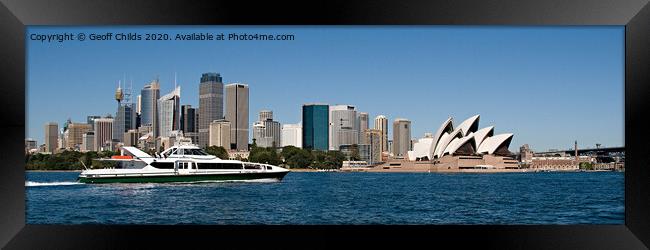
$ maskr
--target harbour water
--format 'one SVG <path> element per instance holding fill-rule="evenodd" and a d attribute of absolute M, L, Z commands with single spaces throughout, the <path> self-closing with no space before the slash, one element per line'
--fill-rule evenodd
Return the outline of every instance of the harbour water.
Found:
<path fill-rule="evenodd" d="M 291 172 L 281 181 L 267 181 L 166 184 L 80 184 L 75 181 L 79 172 L 26 172 L 26 224 L 333 224 L 624 224 L 624 174 L 619 172 L 560 172 L 538 173 L 447 174 L 431 173 L 351 173 L 329 172 Z"/>

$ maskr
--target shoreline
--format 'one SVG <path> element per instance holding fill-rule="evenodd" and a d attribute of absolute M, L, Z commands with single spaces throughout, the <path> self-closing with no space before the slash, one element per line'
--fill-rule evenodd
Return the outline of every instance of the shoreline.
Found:
<path fill-rule="evenodd" d="M 25 172 L 80 172 L 83 170 L 25 170 Z"/>
<path fill-rule="evenodd" d="M 291 168 L 287 170 L 290 170 L 290 172 L 317 172 L 317 170 L 316 169 L 302 168 Z"/>

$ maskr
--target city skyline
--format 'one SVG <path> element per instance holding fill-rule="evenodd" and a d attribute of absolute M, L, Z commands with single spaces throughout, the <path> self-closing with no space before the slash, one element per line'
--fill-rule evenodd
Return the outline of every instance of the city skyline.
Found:
<path fill-rule="evenodd" d="M 301 105 L 312 102 L 355 106 L 357 111 L 369 113 L 370 121 L 379 115 L 387 115 L 390 125 L 397 117 L 412 120 L 411 137 L 420 138 L 450 116 L 462 120 L 476 113 L 491 119 L 483 122 L 497 125 L 497 133 L 511 130 L 514 134 L 511 151 L 526 143 L 536 150 L 571 148 L 575 139 L 583 147 L 623 145 L 623 27 L 541 27 L 537 28 L 515 27 L 506 28 L 442 27 L 366 28 L 343 28 L 331 27 L 325 32 L 310 28 L 241 28 L 207 27 L 183 29 L 175 28 L 53 28 L 29 27 L 27 32 L 87 31 L 106 32 L 154 30 L 215 30 L 281 32 L 296 34 L 296 41 L 263 41 L 211 43 L 207 42 L 109 42 L 44 44 L 28 41 L 27 116 L 28 129 L 26 136 L 36 139 L 39 145 L 44 143 L 43 125 L 51 120 L 61 124 L 70 117 L 75 122 L 82 122 L 90 115 L 115 115 L 115 101 L 113 97 L 118 80 L 133 82 L 133 100 L 144 85 L 159 76 L 161 94 L 173 90 L 175 74 L 183 91 L 181 104 L 199 108 L 198 91 L 201 73 L 220 72 L 224 84 L 239 82 L 250 85 L 249 131 L 259 111 L 266 109 L 272 110 L 276 120 L 283 124 L 301 123 Z M 206 54 L 213 55 L 215 60 L 205 60 Z M 87 64 L 83 71 L 77 66 L 83 63 Z M 393 130 L 389 129 L 388 138 L 392 138 Z M 395 48 L 402 49 L 401 53 L 392 52 Z"/>

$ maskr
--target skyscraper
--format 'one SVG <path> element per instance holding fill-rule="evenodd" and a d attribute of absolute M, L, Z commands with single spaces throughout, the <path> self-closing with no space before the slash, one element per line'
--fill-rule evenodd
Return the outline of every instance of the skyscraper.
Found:
<path fill-rule="evenodd" d="M 393 123 L 393 148 L 392 146 L 394 156 L 401 156 L 406 157 L 409 150 L 411 150 L 411 123 L 408 119 L 397 118 Z"/>
<path fill-rule="evenodd" d="M 329 150 L 329 105 L 325 104 L 304 104 L 302 107 L 302 144 L 304 149 L 323 150 Z"/>
<path fill-rule="evenodd" d="M 382 152 L 386 152 L 390 151 L 388 148 L 388 119 L 383 115 L 378 115 L 374 120 L 374 129 L 380 130 L 382 135 L 380 140 L 381 148 Z"/>
<path fill-rule="evenodd" d="M 112 135 L 114 118 L 100 118 L 94 120 L 95 124 L 94 129 L 94 151 L 112 150 L 112 143 L 113 139 Z"/>
<path fill-rule="evenodd" d="M 198 132 L 196 124 L 196 109 L 191 107 L 191 105 L 182 105 L 181 108 L 181 119 L 180 128 L 184 133 L 191 132 Z"/>
<path fill-rule="evenodd" d="M 339 150 L 340 145 L 351 145 L 358 144 L 359 135 L 356 124 L 357 114 L 354 106 L 348 105 L 337 105 L 328 107 L 330 111 L 329 118 L 330 130 L 329 141 L 329 150 Z"/>
<path fill-rule="evenodd" d="M 226 92 L 226 120 L 231 121 L 231 148 L 241 151 L 248 150 L 249 124 L 249 88 L 247 84 L 237 83 L 233 83 L 225 86 Z"/>
<path fill-rule="evenodd" d="M 363 139 L 365 138 L 364 134 L 367 129 L 369 129 L 369 120 L 368 122 L 369 117 L 368 113 L 364 112 L 358 112 L 357 123 L 358 124 L 357 129 L 359 136 L 359 144 L 370 144 Z"/>
<path fill-rule="evenodd" d="M 58 128 L 58 124 L 55 122 L 50 122 L 45 124 L 45 148 L 46 152 L 54 153 L 58 147 L 59 132 Z"/>
<path fill-rule="evenodd" d="M 209 129 L 211 121 L 223 119 L 223 85 L 222 78 L 219 73 L 203 73 L 200 80 L 199 93 L 198 134 L 199 132 L 198 141 L 198 145 L 204 147 L 208 145 L 209 137 Z"/>
<path fill-rule="evenodd" d="M 68 138 L 66 142 L 65 148 L 75 149 L 79 149 L 83 141 L 82 136 L 86 133 L 92 130 L 92 126 L 88 124 L 82 123 L 71 123 L 68 127 Z"/>
<path fill-rule="evenodd" d="M 198 122 L 198 113 L 196 108 L 192 108 L 191 105 L 182 105 L 181 108 L 181 128 L 180 128 L 183 132 L 184 137 L 191 139 L 192 143 L 197 144 L 199 143 Z"/>
<path fill-rule="evenodd" d="M 229 149 L 231 142 L 231 122 L 221 119 L 223 120 L 216 120 L 210 123 L 209 135 L 209 139 L 208 146 L 218 146 L 226 148 L 224 149 Z"/>
<path fill-rule="evenodd" d="M 369 145 L 369 155 L 370 155 L 369 159 L 368 164 L 372 165 L 381 162 L 381 141 L 382 135 L 380 130 L 374 129 L 367 129 L 362 133 L 364 138 L 363 141 L 365 141 L 364 145 Z"/>
<path fill-rule="evenodd" d="M 149 84 L 144 86 L 144 87 L 141 91 L 141 116 L 140 120 L 141 126 L 151 126 L 153 131 L 153 136 L 156 137 L 158 136 L 158 118 L 157 103 L 160 96 L 160 89 L 158 79 L 156 79 Z"/>
<path fill-rule="evenodd" d="M 158 109 L 159 131 L 159 136 L 164 137 L 170 137 L 173 131 L 180 129 L 180 86 L 177 86 L 173 91 L 166 95 L 162 97 L 158 100 Z"/>
<path fill-rule="evenodd" d="M 94 138 L 94 131 L 89 131 L 82 135 L 82 142 L 81 149 L 79 149 L 83 152 L 86 152 L 95 150 L 94 143 L 95 139 Z"/>
<path fill-rule="evenodd" d="M 113 132 L 113 138 L 122 141 L 124 133 L 129 130 L 136 128 L 136 117 L 137 115 L 134 108 L 132 103 L 122 103 L 118 108 L 114 121 Z"/>
<path fill-rule="evenodd" d="M 262 110 L 259 114 L 259 120 L 253 126 L 253 137 L 256 141 L 256 145 L 260 147 L 281 147 L 281 124 L 278 122 L 273 120 L 273 112 L 269 110 Z"/>
<path fill-rule="evenodd" d="M 294 146 L 300 148 L 302 148 L 302 125 L 300 124 L 284 124 L 283 126 L 282 124 L 281 135 L 281 147 L 290 146 Z"/>

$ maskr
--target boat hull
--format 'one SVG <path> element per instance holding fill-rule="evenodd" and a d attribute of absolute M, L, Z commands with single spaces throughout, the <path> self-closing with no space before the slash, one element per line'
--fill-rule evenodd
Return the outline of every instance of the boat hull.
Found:
<path fill-rule="evenodd" d="M 116 176 L 94 177 L 79 177 L 78 181 L 82 183 L 162 183 L 187 182 L 214 181 L 227 181 L 265 179 L 276 179 L 280 180 L 289 172 L 263 172 L 261 173 L 240 173 L 218 174 L 188 174 L 184 175 L 180 174 L 160 175 L 154 176 Z"/>

